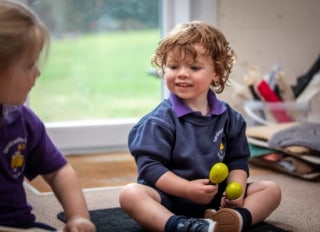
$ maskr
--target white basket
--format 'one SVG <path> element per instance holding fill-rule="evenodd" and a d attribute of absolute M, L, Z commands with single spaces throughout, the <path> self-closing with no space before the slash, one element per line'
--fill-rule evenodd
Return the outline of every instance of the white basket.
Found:
<path fill-rule="evenodd" d="M 244 103 L 244 110 L 249 118 L 250 118 L 256 123 L 265 125 L 269 125 L 281 123 L 277 119 L 274 115 L 280 112 L 285 113 L 289 116 L 292 121 L 296 121 L 303 122 L 307 121 L 310 110 L 310 106 L 308 102 L 279 102 L 274 103 L 258 101 L 248 101 Z"/>

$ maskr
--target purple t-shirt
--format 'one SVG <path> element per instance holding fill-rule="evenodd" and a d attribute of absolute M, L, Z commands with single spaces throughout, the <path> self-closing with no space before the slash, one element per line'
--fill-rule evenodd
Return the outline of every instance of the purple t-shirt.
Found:
<path fill-rule="evenodd" d="M 25 177 L 31 180 L 39 175 L 48 174 L 57 170 L 64 166 L 67 162 L 65 158 L 52 142 L 46 132 L 45 126 L 41 121 L 30 109 L 25 106 L 10 106 L 0 105 L 0 225 L 10 225 L 15 226 L 32 223 L 36 217 L 31 213 L 32 207 L 27 203 L 26 194 L 24 190 L 23 183 Z"/>

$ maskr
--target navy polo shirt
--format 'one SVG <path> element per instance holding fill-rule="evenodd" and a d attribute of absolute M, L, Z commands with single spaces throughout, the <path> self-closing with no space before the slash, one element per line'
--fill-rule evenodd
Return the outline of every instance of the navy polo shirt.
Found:
<path fill-rule="evenodd" d="M 131 130 L 128 137 L 128 141 L 129 149 L 136 161 L 138 170 L 138 182 L 153 186 L 162 175 L 168 171 L 172 172 L 179 176 L 189 180 L 204 178 L 208 178 L 210 168 L 216 163 L 221 161 L 227 164 L 230 171 L 236 169 L 241 169 L 249 173 L 248 160 L 250 154 L 245 132 L 246 128 L 246 124 L 243 118 L 238 112 L 234 110 L 226 103 L 217 99 L 216 95 L 210 90 L 208 93 L 208 100 L 211 110 L 208 116 L 203 116 L 198 112 L 193 112 L 184 102 L 172 93 L 168 99 L 163 100 L 155 109 L 141 119 Z"/>

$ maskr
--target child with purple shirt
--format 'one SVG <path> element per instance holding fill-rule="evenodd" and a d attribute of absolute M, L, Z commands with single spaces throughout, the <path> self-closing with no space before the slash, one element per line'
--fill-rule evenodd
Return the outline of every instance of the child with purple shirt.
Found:
<path fill-rule="evenodd" d="M 45 26 L 33 12 L 26 6 L 14 1 L 0 0 L 0 226 L 16 228 L 40 228 L 48 230 L 57 230 L 49 225 L 36 221 L 36 217 L 32 212 L 32 206 L 28 204 L 23 184 L 25 177 L 31 180 L 40 174 L 50 186 L 64 209 L 67 218 L 67 222 L 64 231 L 95 232 L 95 226 L 90 220 L 86 202 L 75 172 L 71 166 L 49 138 L 43 123 L 27 106 L 23 105 L 40 72 L 38 66 L 39 57 L 42 51 L 47 49 L 49 44 L 49 34 Z"/>

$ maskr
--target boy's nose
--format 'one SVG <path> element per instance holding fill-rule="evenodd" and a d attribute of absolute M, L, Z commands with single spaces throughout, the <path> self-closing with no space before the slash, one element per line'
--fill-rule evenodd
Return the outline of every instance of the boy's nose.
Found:
<path fill-rule="evenodd" d="M 187 68 L 181 67 L 179 70 L 178 75 L 176 75 L 180 78 L 184 78 L 188 77 L 188 72 Z"/>

